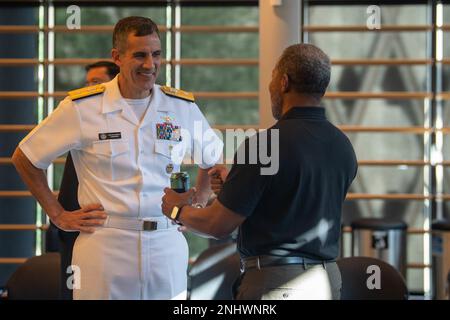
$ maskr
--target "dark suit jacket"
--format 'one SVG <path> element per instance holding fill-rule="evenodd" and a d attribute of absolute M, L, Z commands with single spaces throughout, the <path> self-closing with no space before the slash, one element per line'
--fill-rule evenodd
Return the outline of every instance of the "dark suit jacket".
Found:
<path fill-rule="evenodd" d="M 68 211 L 74 211 L 80 209 L 77 197 L 78 181 L 71 154 L 69 153 L 67 157 L 62 178 L 58 200 L 64 209 Z M 72 300 L 72 290 L 69 290 L 67 286 L 67 279 L 73 274 L 67 273 L 67 268 L 71 265 L 72 255 L 72 249 L 79 232 L 66 232 L 57 228 L 57 227 L 53 225 L 58 231 L 59 239 L 59 249 L 61 256 L 61 295 L 64 300 Z"/>

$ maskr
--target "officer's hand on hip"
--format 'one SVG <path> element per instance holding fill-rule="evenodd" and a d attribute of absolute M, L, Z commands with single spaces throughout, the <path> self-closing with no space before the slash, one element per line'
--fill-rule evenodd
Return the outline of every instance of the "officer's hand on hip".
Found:
<path fill-rule="evenodd" d="M 196 191 L 195 186 L 186 192 L 182 193 L 178 193 L 173 190 L 169 188 L 165 188 L 164 191 L 165 195 L 162 198 L 162 210 L 165 215 L 169 217 L 171 213 L 174 206 L 176 206 L 180 208 L 185 205 L 192 205 L 192 200 L 195 195 Z"/>
<path fill-rule="evenodd" d="M 103 226 L 106 220 L 107 216 L 101 204 L 90 204 L 78 210 L 74 211 L 64 211 L 58 215 L 54 220 L 53 218 L 53 223 L 59 228 L 65 231 L 80 231 L 89 233 L 93 233 L 95 231 L 95 227 Z"/>
<path fill-rule="evenodd" d="M 212 191 L 217 195 L 218 195 L 228 174 L 228 171 L 225 165 L 215 165 L 213 168 L 208 171 L 208 174 L 210 178 L 210 182 Z"/>

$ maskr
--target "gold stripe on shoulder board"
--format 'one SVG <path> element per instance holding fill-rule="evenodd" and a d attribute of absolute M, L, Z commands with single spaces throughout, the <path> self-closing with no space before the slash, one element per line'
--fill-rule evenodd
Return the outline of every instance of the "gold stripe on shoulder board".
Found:
<path fill-rule="evenodd" d="M 160 86 L 161 90 L 167 95 L 171 96 L 185 100 L 192 102 L 196 101 L 195 100 L 194 96 L 192 93 L 188 92 L 178 89 L 173 88 L 168 86 Z"/>
<path fill-rule="evenodd" d="M 105 87 L 101 84 L 91 86 L 82 88 L 74 90 L 68 92 L 68 94 L 72 100 L 75 100 L 86 97 L 102 93 L 105 91 Z"/>

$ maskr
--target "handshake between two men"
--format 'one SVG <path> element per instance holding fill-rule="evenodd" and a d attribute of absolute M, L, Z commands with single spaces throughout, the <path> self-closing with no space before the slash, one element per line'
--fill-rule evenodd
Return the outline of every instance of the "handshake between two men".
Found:
<path fill-rule="evenodd" d="M 196 188 L 194 187 L 183 193 L 178 193 L 170 188 L 164 188 L 164 195 L 162 198 L 162 209 L 163 213 L 174 221 L 174 223 L 177 222 L 179 217 L 181 213 L 181 210 L 184 206 L 196 204 Z M 227 177 L 228 173 L 226 166 L 222 165 L 216 165 L 208 171 L 208 173 L 211 189 L 216 196 L 218 195 Z M 175 215 L 177 216 L 172 216 L 175 207 L 178 212 Z M 184 227 L 180 227 L 179 230 L 184 231 L 187 229 Z"/>

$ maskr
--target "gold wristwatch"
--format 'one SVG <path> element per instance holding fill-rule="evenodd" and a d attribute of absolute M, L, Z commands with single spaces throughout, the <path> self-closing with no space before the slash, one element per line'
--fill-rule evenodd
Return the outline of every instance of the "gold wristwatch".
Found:
<path fill-rule="evenodd" d="M 172 220 L 179 225 L 182 225 L 182 223 L 178 221 L 179 215 L 180 217 L 181 210 L 183 207 L 174 206 L 171 213 L 170 218 Z"/>

